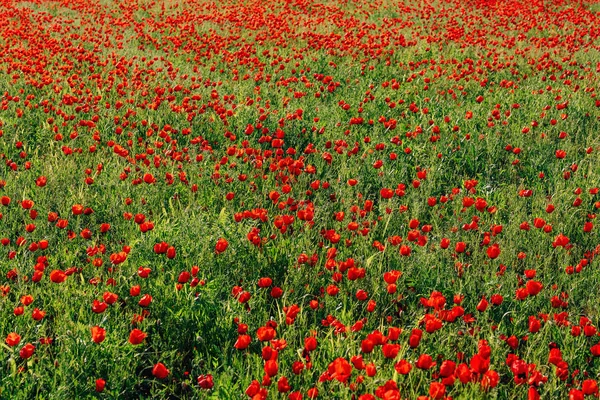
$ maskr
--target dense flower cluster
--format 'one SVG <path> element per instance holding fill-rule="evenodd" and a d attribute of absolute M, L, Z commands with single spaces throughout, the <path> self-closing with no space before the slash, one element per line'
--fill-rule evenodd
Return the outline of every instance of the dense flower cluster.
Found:
<path fill-rule="evenodd" d="M 422 2 L 281 0 L 155 2 L 147 0 L 104 1 L 37 0 L 1 2 L 0 113 L 0 278 L 1 398 L 28 399 L 47 393 L 58 398 L 240 398 L 329 399 L 571 398 L 598 397 L 600 341 L 598 258 L 600 251 L 597 216 L 600 209 L 600 29 L 600 4 L 596 1 L 427 0 Z"/>

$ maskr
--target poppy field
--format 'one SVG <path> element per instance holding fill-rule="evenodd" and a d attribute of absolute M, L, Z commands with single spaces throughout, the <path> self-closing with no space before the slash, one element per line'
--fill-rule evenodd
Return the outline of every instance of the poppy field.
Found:
<path fill-rule="evenodd" d="M 489 399 L 582 399 L 599 397 L 600 358 L 600 2 L 593 0 L 425 0 L 421 1 L 313 0 L 122 0 L 2 0 L 0 10 L 0 399 Z"/>

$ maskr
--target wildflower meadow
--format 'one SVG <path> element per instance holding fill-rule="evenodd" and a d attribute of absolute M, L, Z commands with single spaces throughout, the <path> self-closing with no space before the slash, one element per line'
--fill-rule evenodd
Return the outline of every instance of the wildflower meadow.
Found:
<path fill-rule="evenodd" d="M 600 6 L 599 0 L 98 0 L 0 0 L 0 399 L 386 399 L 590 399 L 599 397 L 600 359 Z"/>

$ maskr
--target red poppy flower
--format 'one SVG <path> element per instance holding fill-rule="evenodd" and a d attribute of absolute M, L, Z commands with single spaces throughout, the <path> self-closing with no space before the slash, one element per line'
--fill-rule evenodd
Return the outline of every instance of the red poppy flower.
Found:
<path fill-rule="evenodd" d="M 250 344 L 252 340 L 250 336 L 245 334 L 240 334 L 234 345 L 235 348 L 239 350 L 243 350 L 247 348 Z"/>
<path fill-rule="evenodd" d="M 490 259 L 494 259 L 498 257 L 500 254 L 500 248 L 498 244 L 495 244 L 487 248 L 487 254 Z"/>
<path fill-rule="evenodd" d="M 365 370 L 366 374 L 370 377 L 374 377 L 377 373 L 377 368 L 375 364 L 374 363 L 370 363 L 366 365 Z"/>
<path fill-rule="evenodd" d="M 170 372 L 163 363 L 159 362 L 160 363 L 155 364 L 152 371 L 153 376 L 159 379 L 163 379 L 167 378 L 170 373 Z"/>
<path fill-rule="evenodd" d="M 19 344 L 21 340 L 21 336 L 18 334 L 14 332 L 12 332 L 8 334 L 5 340 L 6 344 L 11 347 L 13 347 Z"/>
<path fill-rule="evenodd" d="M 272 377 L 278 374 L 278 364 L 276 360 L 268 360 L 265 362 L 264 369 L 265 373 L 268 377 Z"/>
<path fill-rule="evenodd" d="M 436 364 L 433 360 L 431 356 L 427 354 L 424 354 L 420 355 L 416 363 L 415 364 L 417 368 L 425 370 L 429 369 L 435 365 Z"/>
<path fill-rule="evenodd" d="M 214 386 L 213 377 L 210 373 L 206 375 L 200 375 L 197 379 L 198 385 L 203 389 L 204 389 L 208 390 L 213 388 Z"/>
<path fill-rule="evenodd" d="M 129 342 L 133 345 L 137 345 L 142 343 L 147 336 L 148 335 L 139 329 L 135 328 L 130 332 L 129 338 Z"/>
<path fill-rule="evenodd" d="M 96 380 L 95 385 L 95 391 L 98 392 L 102 392 L 105 388 L 106 383 L 104 379 L 100 378 Z"/>
<path fill-rule="evenodd" d="M 98 314 L 103 313 L 106 309 L 108 305 L 104 302 L 101 302 L 95 299 L 92 304 L 92 310 L 93 312 Z"/>
<path fill-rule="evenodd" d="M 309 352 L 314 351 L 317 347 L 318 343 L 315 337 L 311 336 L 304 339 L 304 348 Z"/>
<path fill-rule="evenodd" d="M 261 341 L 269 341 L 275 338 L 276 334 L 276 332 L 273 328 L 269 327 L 259 327 L 257 331 L 257 338 Z"/>
<path fill-rule="evenodd" d="M 32 313 L 32 318 L 36 321 L 38 321 L 44 318 L 46 314 L 46 312 L 37 308 L 35 308 Z"/>
<path fill-rule="evenodd" d="M 227 240 L 223 238 L 219 238 L 215 246 L 215 250 L 216 254 L 220 254 L 224 252 L 227 248 L 229 244 Z"/>
<path fill-rule="evenodd" d="M 291 387 L 287 378 L 288 377 L 283 376 L 278 380 L 277 385 L 277 389 L 279 393 L 286 393 L 290 391 Z"/>
<path fill-rule="evenodd" d="M 152 296 L 148 294 L 146 294 L 142 296 L 138 303 L 140 307 L 147 307 L 151 304 L 152 300 Z"/>
<path fill-rule="evenodd" d="M 20 350 L 19 354 L 22 359 L 27 359 L 31 357 L 34 354 L 35 350 L 35 346 L 30 343 L 26 343 Z"/>
<path fill-rule="evenodd" d="M 167 249 L 166 255 L 168 259 L 174 259 L 176 256 L 176 251 L 175 247 L 171 246 Z"/>
<path fill-rule="evenodd" d="M 536 295 L 542 290 L 543 286 L 541 282 L 530 280 L 532 281 L 528 281 L 526 285 L 527 291 L 530 296 L 534 296 Z"/>
<path fill-rule="evenodd" d="M 383 199 L 390 199 L 394 196 L 394 192 L 392 189 L 386 188 L 384 188 L 380 190 L 380 194 Z"/>
<path fill-rule="evenodd" d="M 397 372 L 402 375 L 406 375 L 411 371 L 412 367 L 412 365 L 406 360 L 401 360 L 397 363 L 396 363 L 394 367 Z"/>
<path fill-rule="evenodd" d="M 96 343 L 100 343 L 104 341 L 105 339 L 106 334 L 106 330 L 105 329 L 98 326 L 93 326 L 91 329 L 92 340 Z"/>
<path fill-rule="evenodd" d="M 387 343 L 382 346 L 382 352 L 385 358 L 392 359 L 393 359 L 397 356 L 401 346 L 398 344 L 393 344 Z"/>
<path fill-rule="evenodd" d="M 431 382 L 430 384 L 429 393 L 430 399 L 435 399 L 437 400 L 445 398 L 446 388 L 442 383 L 436 382 Z"/>
<path fill-rule="evenodd" d="M 343 383 L 347 382 L 352 372 L 352 367 L 350 363 L 344 358 L 339 357 L 328 365 L 328 372 L 331 379 L 335 379 Z"/>
<path fill-rule="evenodd" d="M 53 270 L 50 274 L 50 280 L 55 283 L 60 283 L 64 282 L 67 278 L 67 276 L 64 271 L 60 270 Z"/>
<path fill-rule="evenodd" d="M 493 388 L 494 388 L 498 385 L 499 381 L 499 375 L 496 371 L 492 370 L 489 370 L 484 373 L 481 379 L 481 384 L 484 389 Z"/>
<path fill-rule="evenodd" d="M 587 379 L 583 381 L 582 386 L 582 390 L 583 394 L 588 395 L 593 395 L 598 396 L 598 385 L 595 379 Z"/>

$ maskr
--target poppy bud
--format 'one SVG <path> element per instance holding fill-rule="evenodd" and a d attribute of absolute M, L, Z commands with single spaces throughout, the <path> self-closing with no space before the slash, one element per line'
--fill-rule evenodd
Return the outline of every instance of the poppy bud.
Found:
<path fill-rule="evenodd" d="M 98 392 L 98 393 L 103 391 L 106 383 L 104 379 L 100 378 L 96 380 L 95 387 L 95 391 Z"/>

